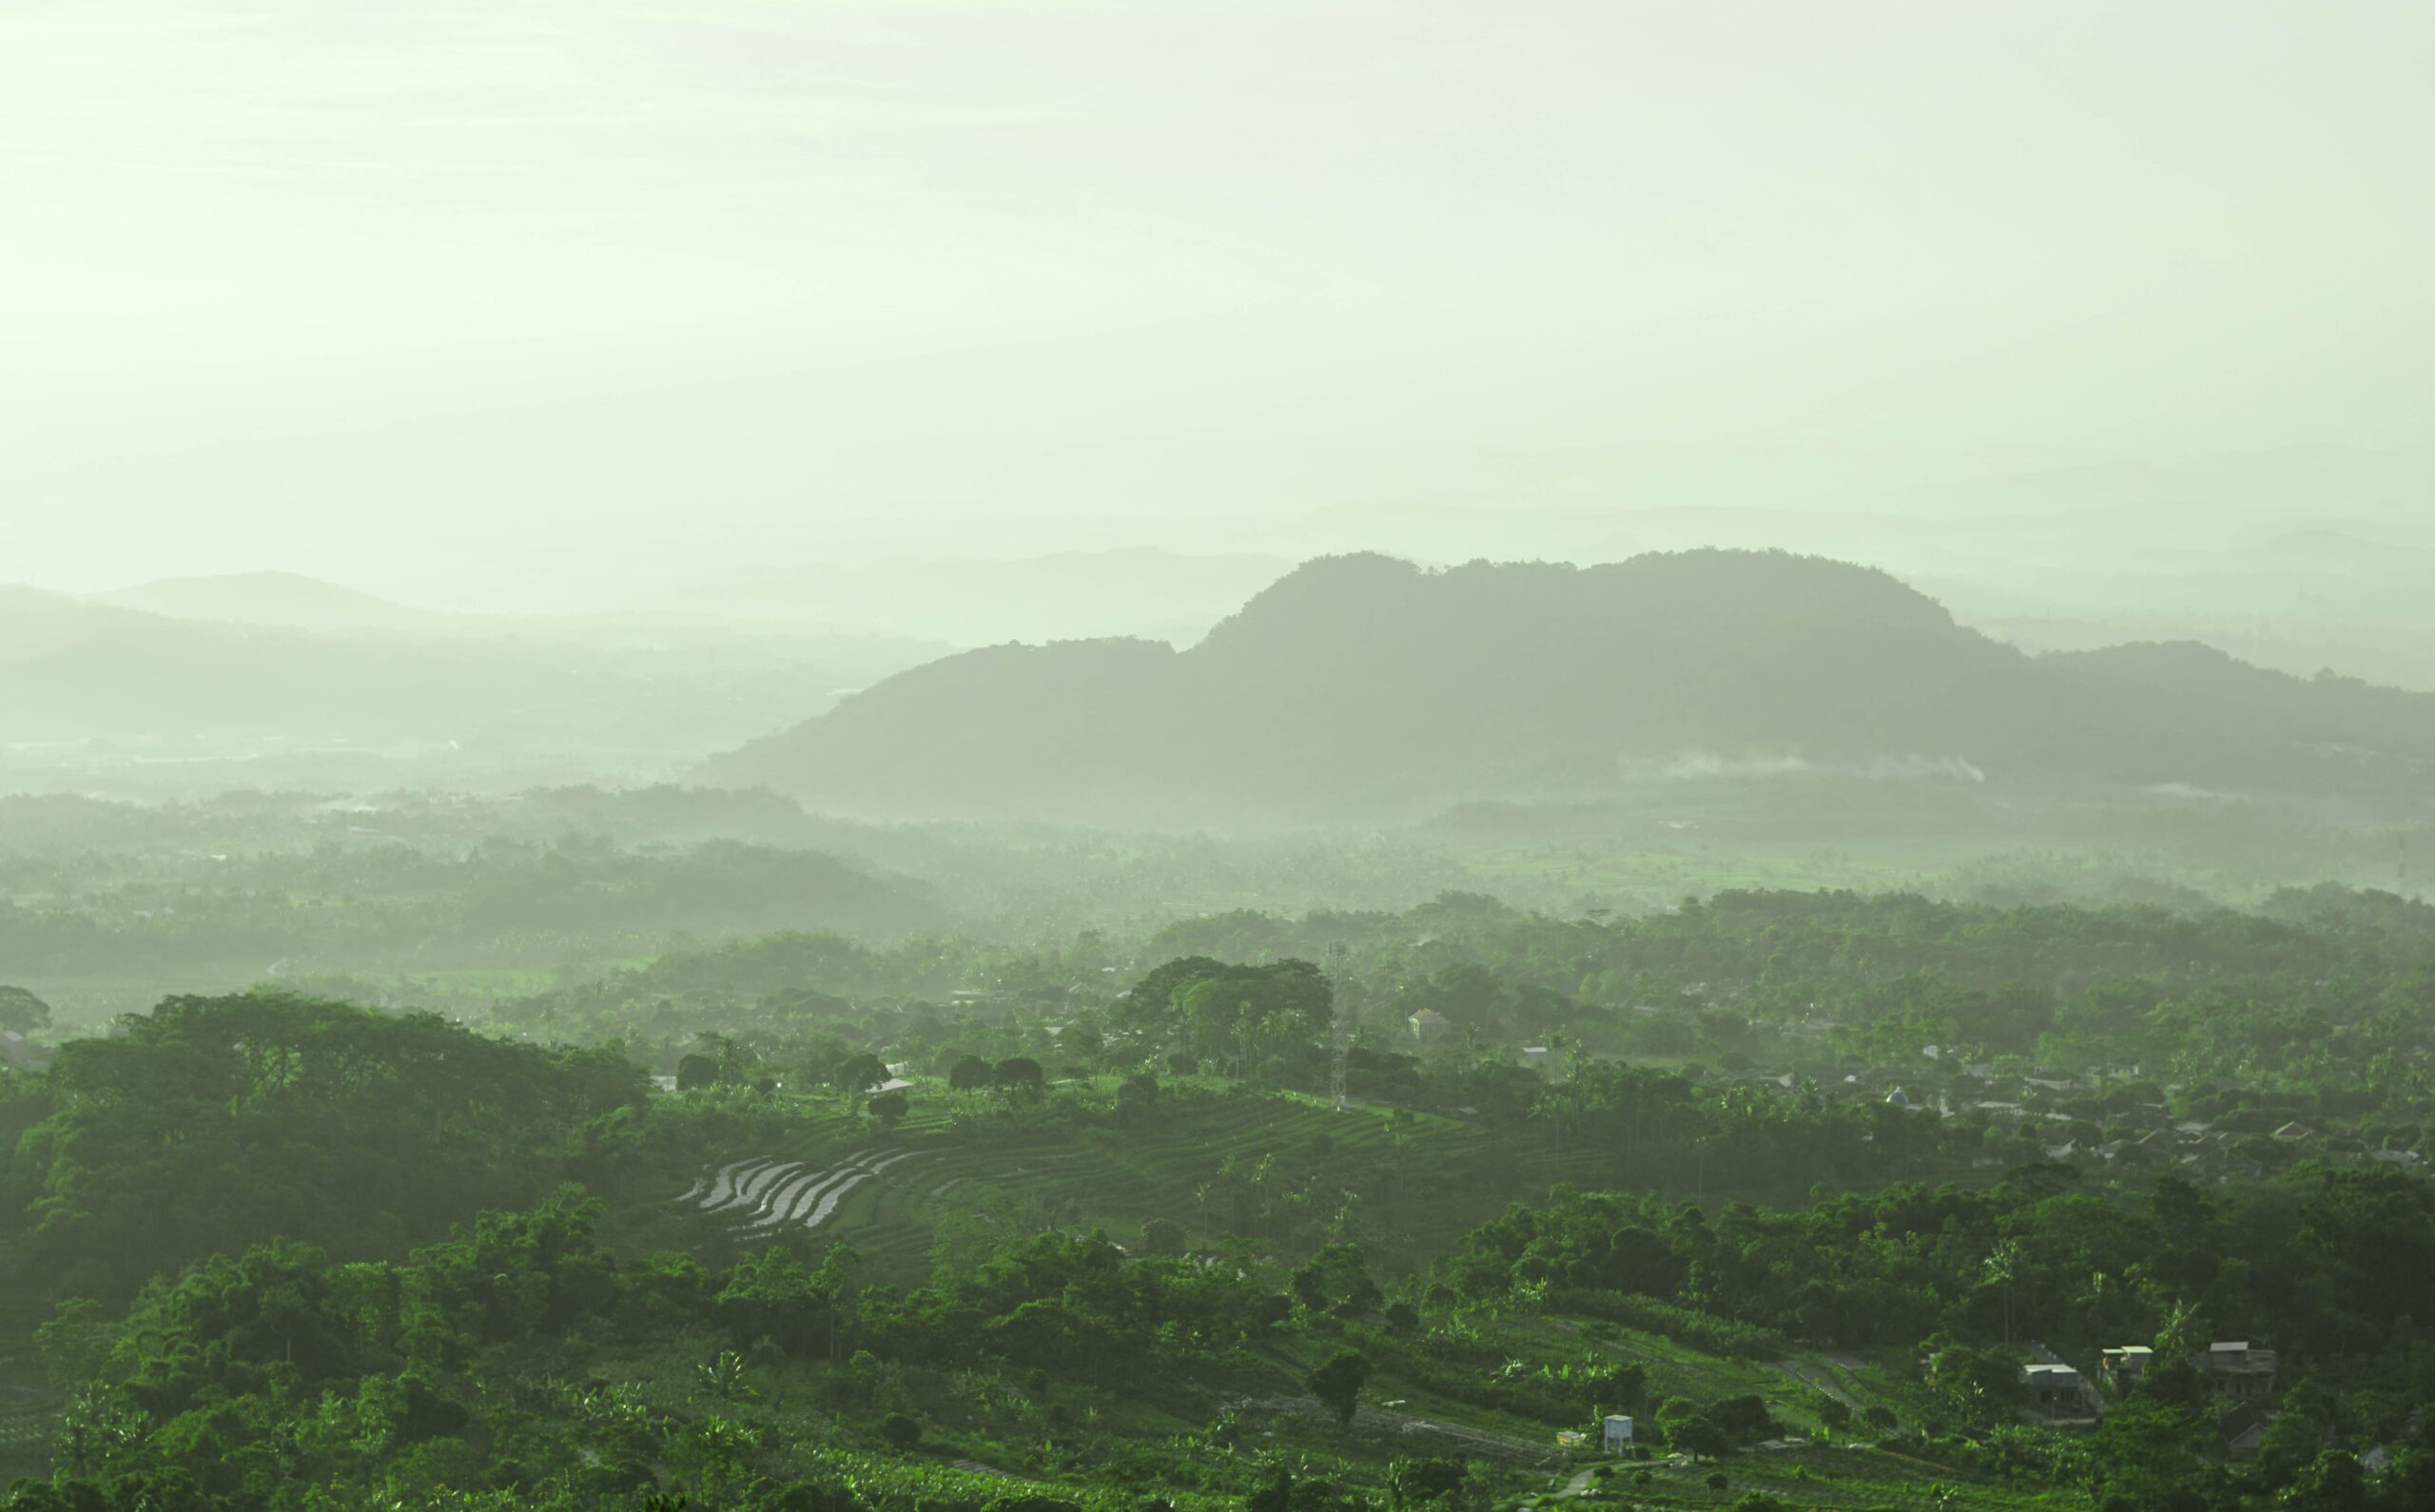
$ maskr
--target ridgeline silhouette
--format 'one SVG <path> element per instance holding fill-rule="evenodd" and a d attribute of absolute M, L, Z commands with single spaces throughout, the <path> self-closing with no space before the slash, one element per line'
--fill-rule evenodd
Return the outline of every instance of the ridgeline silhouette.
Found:
<path fill-rule="evenodd" d="M 1696 551 L 1596 566 L 1476 562 L 1438 572 L 1371 553 L 1315 559 L 1262 591 L 1189 650 L 1140 639 L 999 646 L 959 654 L 894 676 L 816 718 L 709 762 L 698 776 L 725 785 L 767 785 L 832 809 L 928 817 L 994 815 L 1197 818 L 1384 811 L 1473 798 L 1595 795 L 1674 774 L 1859 775 L 1958 782 L 2001 793 L 2220 792 L 2398 804 L 2435 767 L 2435 697 L 2260 670 L 2201 646 L 2147 644 L 2035 657 L 1958 625 L 1943 608 L 1883 572 L 1778 552 Z"/>

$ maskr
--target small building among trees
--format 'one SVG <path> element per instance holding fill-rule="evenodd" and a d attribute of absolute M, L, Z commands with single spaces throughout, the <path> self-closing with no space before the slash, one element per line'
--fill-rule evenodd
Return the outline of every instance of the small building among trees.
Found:
<path fill-rule="evenodd" d="M 2278 1368 L 2278 1356 L 2273 1349 L 2255 1347 L 2246 1341 L 2213 1343 L 2192 1359 L 2216 1395 L 2236 1402 L 2259 1402 L 2272 1395 Z"/>
<path fill-rule="evenodd" d="M 2105 1385 L 2117 1395 L 2125 1393 L 2142 1382 L 2154 1360 L 2154 1349 L 2144 1346 L 2127 1346 L 2101 1350 L 2100 1372 Z"/>
<path fill-rule="evenodd" d="M 2083 1418 L 2095 1416 L 2099 1401 L 2088 1381 L 2075 1367 L 2061 1364 L 2035 1363 L 2024 1366 L 2022 1380 L 2029 1405 L 2049 1419 Z"/>

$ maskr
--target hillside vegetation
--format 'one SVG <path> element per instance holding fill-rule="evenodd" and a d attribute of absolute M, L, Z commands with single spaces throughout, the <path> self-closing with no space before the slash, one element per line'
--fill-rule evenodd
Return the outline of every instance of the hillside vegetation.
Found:
<path fill-rule="evenodd" d="M 2225 791 L 2404 804 L 2435 763 L 2435 697 L 2267 672 L 2189 647 L 2139 646 L 2037 659 L 1958 626 L 1941 607 L 1880 572 L 1781 552 L 1694 552 L 1598 566 L 1475 563 L 1436 572 L 1372 554 L 1315 560 L 1262 592 L 1191 649 L 1124 640 L 985 648 L 900 674 L 807 723 L 710 762 L 703 778 L 730 785 L 772 785 L 820 806 L 904 814 L 1144 814 L 1175 822 L 1227 814 L 1389 811 L 1469 798 L 1600 792 L 1679 777 L 1828 775 L 1952 785 L 1999 795 Z"/>

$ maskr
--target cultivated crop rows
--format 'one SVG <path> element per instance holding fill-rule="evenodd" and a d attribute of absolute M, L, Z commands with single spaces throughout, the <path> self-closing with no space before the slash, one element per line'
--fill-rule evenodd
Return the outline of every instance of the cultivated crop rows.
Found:
<path fill-rule="evenodd" d="M 59 1416 L 56 1406 L 47 1403 L 10 1403 L 0 1405 L 0 1452 L 14 1453 L 35 1449 L 48 1443 L 58 1427 Z"/>
<path fill-rule="evenodd" d="M 1393 1128 L 1384 1118 L 1361 1113 L 1338 1114 L 1318 1106 L 1287 1106 L 1257 1122 L 1192 1118 L 1129 1132 L 1120 1140 L 1058 1139 L 1027 1143 L 964 1138 L 936 1142 L 915 1180 L 874 1185 L 843 1203 L 828 1231 L 882 1265 L 910 1265 L 925 1254 L 940 1221 L 954 1212 L 991 1208 L 993 1196 L 1015 1198 L 1020 1215 L 1048 1227 L 1105 1224 L 1120 1241 L 1140 1220 L 1162 1215 L 1198 1232 L 1205 1216 L 1222 1229 L 1228 1221 L 1222 1201 L 1204 1216 L 1195 1193 L 1231 1156 L 1244 1170 L 1274 1151 L 1305 1151 L 1323 1134 L 1334 1147 L 1327 1164 L 1356 1185 L 1385 1163 L 1396 1161 Z M 1447 1171 L 1482 1157 L 1490 1147 L 1476 1128 L 1440 1123 L 1407 1128 L 1403 1197 L 1373 1200 L 1405 1204 L 1425 1227 L 1467 1227 L 1484 1217 L 1444 1190 Z M 1603 1152 L 1539 1149 L 1525 1153 L 1532 1177 L 1549 1184 L 1585 1174 L 1607 1159 Z"/>
<path fill-rule="evenodd" d="M 1120 1137 L 1078 1137 L 1064 1131 L 1043 1138 L 951 1129 L 950 1121 L 899 1133 L 893 1147 L 796 1156 L 766 1153 L 724 1165 L 703 1176 L 680 1202 L 730 1222 L 737 1237 L 759 1238 L 809 1231 L 847 1241 L 885 1270 L 920 1266 L 947 1216 L 978 1210 L 1042 1228 L 1105 1225 L 1122 1242 L 1148 1217 L 1169 1217 L 1195 1232 L 1231 1221 L 1222 1190 L 1205 1213 L 1196 1193 L 1231 1158 L 1241 1173 L 1273 1153 L 1308 1153 L 1323 1134 L 1332 1146 L 1320 1178 L 1375 1190 L 1378 1173 L 1391 1171 L 1394 1194 L 1372 1197 L 1378 1218 L 1397 1208 L 1396 1229 L 1456 1232 L 1487 1216 L 1467 1200 L 1458 1176 L 1483 1159 L 1527 1162 L 1530 1179 L 1547 1184 L 1588 1177 L 1610 1157 L 1597 1149 L 1503 1151 L 1477 1126 L 1433 1121 L 1403 1126 L 1399 1152 L 1396 1126 L 1369 1112 L 1335 1113 L 1315 1104 L 1287 1103 L 1256 1120 L 1189 1116 L 1125 1131 Z M 885 1180 L 882 1173 L 917 1156 L 919 1163 Z"/>
<path fill-rule="evenodd" d="M 767 1155 L 733 1162 L 706 1175 L 678 1200 L 707 1212 L 726 1215 L 740 1237 L 769 1237 L 790 1227 L 815 1231 L 828 1223 L 849 1192 L 925 1152 L 865 1150 L 825 1166 Z"/>

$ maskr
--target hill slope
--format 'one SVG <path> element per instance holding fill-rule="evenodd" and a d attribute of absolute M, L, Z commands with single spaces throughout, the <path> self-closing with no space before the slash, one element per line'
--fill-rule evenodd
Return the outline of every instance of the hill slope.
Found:
<path fill-rule="evenodd" d="M 2182 786 L 2397 799 L 2435 767 L 2435 697 L 2259 671 L 2200 648 L 2142 646 L 2038 660 L 1962 627 L 1932 600 L 1874 570 L 1776 552 L 1692 552 L 1594 567 L 1476 563 L 1434 573 L 1376 554 L 1321 558 L 1276 582 L 1188 651 L 1126 640 L 988 649 L 903 673 L 821 717 L 711 761 L 701 775 L 726 785 L 768 784 L 823 805 L 900 813 L 1110 812 L 1131 804 L 1175 814 L 1418 804 L 1478 796 L 1595 791 L 1677 768 L 1937 777 L 2010 788 Z"/>
<path fill-rule="evenodd" d="M 417 634 L 481 634 L 486 627 L 478 620 L 415 608 L 315 578 L 284 572 L 259 572 L 159 580 L 90 596 L 92 602 L 181 619 L 272 626 L 309 630 L 374 631 Z"/>

